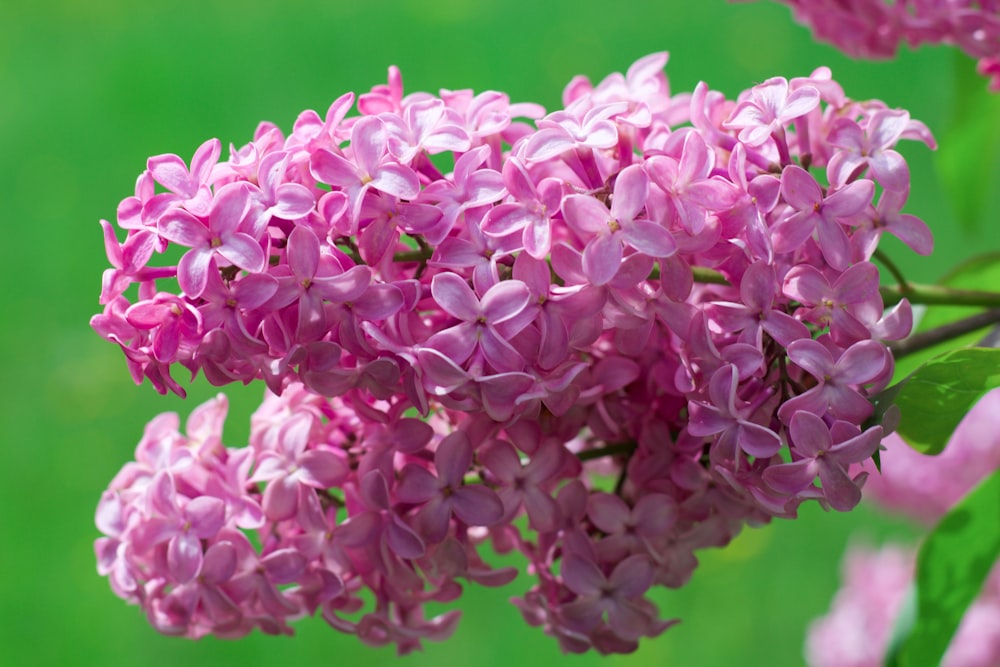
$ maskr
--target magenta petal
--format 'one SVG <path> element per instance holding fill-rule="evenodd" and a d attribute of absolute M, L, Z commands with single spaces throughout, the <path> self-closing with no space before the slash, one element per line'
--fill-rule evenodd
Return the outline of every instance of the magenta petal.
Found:
<path fill-rule="evenodd" d="M 830 194 L 823 202 L 823 215 L 845 218 L 855 215 L 865 209 L 871 202 L 874 195 L 874 182 L 867 180 L 859 180 L 851 183 Z"/>
<path fill-rule="evenodd" d="M 298 460 L 300 480 L 305 483 L 316 488 L 323 489 L 338 486 L 348 476 L 349 468 L 342 458 L 331 451 L 319 450 L 311 450 L 304 453 Z"/>
<path fill-rule="evenodd" d="M 437 477 L 424 468 L 414 464 L 408 464 L 402 471 L 395 493 L 396 498 L 400 503 L 415 504 L 424 503 L 438 494 L 441 485 Z"/>
<path fill-rule="evenodd" d="M 752 456 L 760 458 L 769 458 L 780 451 L 782 444 L 779 436 L 768 428 L 746 421 L 741 421 L 738 442 L 741 449 Z"/>
<path fill-rule="evenodd" d="M 183 513 L 186 521 L 190 526 L 191 532 L 197 537 L 203 539 L 214 537 L 222 527 L 225 521 L 226 507 L 225 502 L 218 498 L 207 496 L 200 496 L 191 500 L 186 506 Z"/>
<path fill-rule="evenodd" d="M 190 250 L 183 256 L 178 264 L 178 282 L 185 295 L 194 298 L 200 297 L 207 287 L 208 273 L 215 252 L 207 247 Z"/>
<path fill-rule="evenodd" d="M 270 481 L 267 486 L 263 495 L 262 506 L 268 518 L 275 521 L 291 518 L 296 512 L 298 502 L 299 482 L 289 476 L 282 476 Z"/>
<path fill-rule="evenodd" d="M 530 292 L 525 284 L 518 280 L 506 280 L 495 285 L 488 290 L 481 300 L 480 307 L 483 314 L 488 322 L 493 325 L 506 321 L 518 315 L 527 305 L 531 297 Z"/>
<path fill-rule="evenodd" d="M 608 232 L 608 224 L 612 217 L 611 213 L 604 204 L 593 197 L 586 195 L 569 195 L 563 199 L 562 204 L 563 215 L 567 224 L 572 228 L 584 236 L 594 233 Z"/>
<path fill-rule="evenodd" d="M 472 463 L 473 457 L 472 445 L 467 435 L 461 431 L 455 431 L 443 439 L 435 451 L 435 466 L 443 483 L 454 486 L 461 484 Z"/>
<path fill-rule="evenodd" d="M 777 465 L 768 467 L 763 473 L 763 479 L 771 488 L 781 493 L 790 495 L 795 494 L 809 487 L 815 479 L 817 472 L 814 459 L 810 458 L 791 463 Z"/>
<path fill-rule="evenodd" d="M 243 183 L 236 182 L 224 186 L 217 192 L 213 201 L 209 218 L 209 224 L 214 234 L 223 234 L 235 230 L 245 216 L 250 206 L 249 192 Z"/>
<path fill-rule="evenodd" d="M 157 545 L 171 538 L 177 531 L 176 520 L 153 516 L 146 519 L 129 532 L 130 539 L 133 547 L 138 554 L 144 554 Z"/>
<path fill-rule="evenodd" d="M 851 511 L 861 500 L 861 489 L 851 479 L 844 468 L 828 460 L 819 460 L 819 476 L 824 495 L 832 507 L 839 511 Z"/>
<path fill-rule="evenodd" d="M 271 210 L 272 214 L 288 220 L 295 220 L 305 216 L 312 210 L 316 202 L 312 192 L 307 188 L 297 183 L 285 183 L 278 187 L 276 194 L 278 199 Z"/>
<path fill-rule="evenodd" d="M 518 400 L 531 390 L 535 383 L 535 379 L 528 374 L 517 372 L 504 372 L 499 374 L 482 378 L 479 382 L 484 409 L 491 419 L 497 422 L 504 422 L 512 417 L 517 406 Z"/>
<path fill-rule="evenodd" d="M 907 214 L 901 214 L 894 218 L 886 230 L 897 237 L 918 254 L 926 256 L 931 254 L 934 245 L 933 236 L 927 224 L 915 216 Z"/>
<path fill-rule="evenodd" d="M 512 485 L 521 472 L 522 468 L 519 458 L 514 448 L 508 443 L 504 441 L 496 441 L 481 452 L 479 458 L 482 464 L 486 466 L 490 472 L 502 481 L 506 485 Z"/>
<path fill-rule="evenodd" d="M 851 384 L 860 384 L 870 381 L 883 370 L 887 362 L 887 350 L 882 344 L 872 340 L 866 340 L 857 343 L 848 348 L 836 363 L 836 374 L 839 381 Z"/>
<path fill-rule="evenodd" d="M 225 239 L 225 243 L 217 248 L 218 253 L 228 261 L 241 268 L 254 273 L 263 271 L 266 265 L 267 259 L 259 243 L 253 239 L 249 234 L 237 233 L 229 236 Z"/>
<path fill-rule="evenodd" d="M 394 515 L 386 530 L 386 540 L 389 547 L 400 557 L 406 559 L 415 559 L 420 557 L 425 553 L 426 549 L 424 542 L 419 535 L 408 526 L 398 517 Z"/>
<path fill-rule="evenodd" d="M 198 573 L 202 566 L 203 554 L 201 544 L 198 538 L 191 534 L 186 532 L 175 535 L 169 542 L 167 552 L 167 565 L 171 578 L 178 583 L 185 583 L 192 580 Z"/>
<path fill-rule="evenodd" d="M 360 185 L 361 180 L 358 175 L 356 166 L 341 156 L 324 149 L 318 149 L 312 155 L 310 161 L 310 172 L 319 182 L 342 187 L 356 186 Z"/>
<path fill-rule="evenodd" d="M 606 233 L 598 236 L 590 241 L 583 252 L 583 270 L 594 285 L 604 285 L 611 281 L 620 269 L 622 258 L 622 244 L 615 235 Z"/>
<path fill-rule="evenodd" d="M 885 150 L 871 157 L 869 161 L 873 174 L 878 182 L 887 190 L 900 191 L 906 190 L 910 184 L 910 174 L 906 161 L 898 152 L 891 150 Z"/>
<path fill-rule="evenodd" d="M 619 174 L 615 183 L 614 194 L 611 207 L 611 217 L 621 221 L 633 220 L 636 216 L 645 206 L 649 188 L 649 179 L 645 172 L 640 165 L 632 165 L 622 170 Z"/>
<path fill-rule="evenodd" d="M 419 179 L 414 171 L 408 167 L 395 163 L 390 163 L 382 166 L 372 175 L 371 187 L 378 190 L 404 200 L 411 200 L 417 197 L 420 191 L 420 184 Z"/>
<path fill-rule="evenodd" d="M 318 270 L 320 254 L 320 245 L 317 236 L 308 228 L 304 226 L 296 226 L 288 236 L 287 245 L 287 262 L 293 274 L 299 282 L 312 279 Z"/>
<path fill-rule="evenodd" d="M 539 129 L 530 138 L 525 146 L 525 157 L 531 161 L 538 161 L 547 160 L 573 148 L 575 143 L 565 129 L 561 127 Z"/>
<path fill-rule="evenodd" d="M 503 515 L 503 505 L 495 492 L 483 486 L 477 485 L 466 485 L 454 491 L 452 509 L 456 516 L 467 524 L 475 526 L 489 526 L 499 522 Z"/>
<path fill-rule="evenodd" d="M 606 493 L 596 493 L 588 500 L 588 515 L 596 527 L 603 532 L 610 534 L 621 532 L 624 528 L 625 521 L 630 518 L 631 510 L 620 497 Z"/>
<path fill-rule="evenodd" d="M 286 548 L 274 551 L 261 559 L 261 564 L 272 583 L 279 585 L 294 582 L 303 572 L 307 564 L 306 558 L 294 548 Z"/>
<path fill-rule="evenodd" d="M 483 355 L 492 367 L 500 373 L 518 372 L 524 368 L 524 360 L 520 353 L 506 340 L 500 336 L 494 328 L 487 327 L 481 330 L 479 344 Z"/>
<path fill-rule="evenodd" d="M 541 532 L 549 532 L 557 529 L 562 519 L 562 513 L 558 504 L 549 494 L 536 486 L 530 486 L 525 489 L 523 501 L 525 511 L 528 515 L 530 525 L 532 529 Z"/>
<path fill-rule="evenodd" d="M 654 572 L 652 565 L 647 557 L 643 555 L 633 555 L 618 563 L 609 578 L 609 582 L 617 595 L 627 598 L 634 598 L 643 594 L 653 582 Z"/>
<path fill-rule="evenodd" d="M 824 421 L 818 416 L 809 412 L 802 411 L 794 414 L 789 423 L 793 447 L 798 452 L 810 457 L 814 457 L 830 448 L 832 440 L 829 429 Z"/>
<path fill-rule="evenodd" d="M 461 387 L 470 381 L 470 375 L 459 366 L 446 355 L 434 349 L 425 348 L 417 351 L 417 358 L 424 375 L 424 385 L 427 391 L 436 396 L 447 394 Z"/>
<path fill-rule="evenodd" d="M 431 294 L 444 311 L 460 320 L 471 321 L 478 319 L 480 311 L 480 304 L 475 294 L 464 279 L 453 273 L 442 273 L 434 276 L 431 285 Z"/>
<path fill-rule="evenodd" d="M 174 208 L 170 210 L 161 217 L 157 225 L 157 230 L 160 236 L 171 242 L 190 248 L 206 245 L 210 239 L 210 233 L 208 227 L 195 217 L 183 210 Z"/>
<path fill-rule="evenodd" d="M 193 183 L 186 164 L 179 156 L 172 154 L 164 154 L 150 157 L 147 162 L 147 168 L 157 182 L 172 192 L 188 197 L 193 194 L 197 186 Z"/>
<path fill-rule="evenodd" d="M 788 165 L 783 171 L 781 177 L 781 194 L 789 205 L 796 209 L 801 210 L 810 208 L 824 200 L 820 186 L 807 171 L 796 165 Z"/>
<path fill-rule="evenodd" d="M 531 218 L 522 235 L 522 240 L 526 252 L 532 257 L 540 260 L 545 259 L 551 249 L 552 239 L 552 232 L 550 220 L 540 216 Z"/>
<path fill-rule="evenodd" d="M 237 556 L 235 547 L 228 540 L 214 544 L 205 552 L 201 571 L 201 578 L 208 584 L 217 585 L 229 580 L 235 572 L 237 564 Z"/>
<path fill-rule="evenodd" d="M 578 555 L 571 554 L 563 558 L 561 572 L 564 584 L 573 592 L 581 596 L 600 595 L 608 582 L 595 563 Z"/>
<path fill-rule="evenodd" d="M 662 258 L 668 257 L 676 252 L 676 244 L 670 232 L 659 224 L 644 220 L 633 220 L 622 230 L 622 235 L 626 243 L 640 252 L 651 257 Z"/>
<path fill-rule="evenodd" d="M 477 345 L 480 327 L 469 322 L 464 322 L 458 325 L 435 334 L 427 341 L 426 346 L 437 351 L 457 365 L 461 365 L 471 356 Z"/>

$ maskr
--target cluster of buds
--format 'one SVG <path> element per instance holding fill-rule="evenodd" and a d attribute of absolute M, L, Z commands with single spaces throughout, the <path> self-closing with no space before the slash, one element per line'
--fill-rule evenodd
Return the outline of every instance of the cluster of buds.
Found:
<path fill-rule="evenodd" d="M 177 155 L 154 156 L 117 212 L 125 242 L 103 221 L 108 259 L 95 331 L 122 348 L 135 381 L 149 379 L 159 391 L 184 392 L 170 373 L 179 365 L 215 384 L 263 379 L 271 392 L 254 420 L 249 449 L 227 450 L 218 439 L 226 404 L 220 399 L 198 410 L 182 436 L 175 416 L 157 419 L 100 504 L 99 565 L 120 595 L 142 605 L 158 630 L 193 636 L 288 631 L 287 620 L 318 611 L 334 628 L 407 651 L 453 630 L 456 612 L 427 620 L 422 605 L 456 599 L 462 579 L 490 585 L 510 582 L 514 571 L 487 566 L 479 549 L 523 552 L 538 583 L 515 602 L 529 624 L 543 627 L 567 651 L 627 652 L 669 626 L 646 596 L 651 586 L 681 586 L 695 569 L 697 549 L 726 545 L 743 526 L 794 515 L 806 499 L 843 512 L 856 506 L 867 473 L 851 467 L 873 456 L 884 434 L 868 398 L 890 382 L 894 363 L 886 342 L 907 336 L 913 317 L 905 299 L 886 311 L 872 258 L 882 233 L 894 234 L 921 255 L 932 249 L 925 223 L 901 211 L 910 190 L 907 164 L 894 147 L 903 138 L 934 144 L 926 126 L 878 101 L 851 101 L 824 67 L 800 79 L 771 78 L 730 100 L 701 82 L 690 94 L 671 94 L 659 52 L 594 85 L 579 76 L 564 89 L 564 109 L 551 113 L 496 92 L 446 91 L 404 95 L 399 73 L 356 100 L 360 116 L 347 117 L 355 96 L 339 97 L 324 116 L 304 111 L 288 137 L 269 123 L 221 163 L 219 141 L 203 143 L 188 165 Z"/>
<path fill-rule="evenodd" d="M 832 44 L 853 57 L 884 59 L 893 57 L 904 41 L 912 48 L 925 44 L 948 44 L 956 47 L 978 60 L 977 71 L 988 78 L 991 92 L 1000 92 L 1000 1 L 991 0 L 779 0 L 791 6 L 797 21 L 811 27 L 816 38 Z"/>

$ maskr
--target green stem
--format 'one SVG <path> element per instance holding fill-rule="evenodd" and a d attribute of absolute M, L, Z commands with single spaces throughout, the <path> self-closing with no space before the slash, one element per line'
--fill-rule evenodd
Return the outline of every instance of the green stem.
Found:
<path fill-rule="evenodd" d="M 959 289 L 936 285 L 925 285 L 910 283 L 906 285 L 880 286 L 880 292 L 886 306 L 894 305 L 905 298 L 909 300 L 911 304 L 962 306 L 993 308 L 1000 308 L 1000 292 Z"/>
<path fill-rule="evenodd" d="M 627 455 L 632 453 L 636 449 L 636 444 L 631 441 L 626 443 L 617 443 L 600 448 L 581 451 L 576 454 L 578 460 L 583 461 L 591 460 L 608 456 Z"/>
<path fill-rule="evenodd" d="M 872 256 L 879 261 L 893 276 L 896 280 L 901 290 L 907 290 L 911 287 L 909 281 L 907 281 L 898 267 L 883 251 L 876 249 Z"/>
<path fill-rule="evenodd" d="M 903 340 L 894 342 L 888 344 L 896 359 L 934 346 L 972 332 L 1000 323 L 1000 309 L 991 309 L 975 315 L 927 330 L 915 333 Z"/>

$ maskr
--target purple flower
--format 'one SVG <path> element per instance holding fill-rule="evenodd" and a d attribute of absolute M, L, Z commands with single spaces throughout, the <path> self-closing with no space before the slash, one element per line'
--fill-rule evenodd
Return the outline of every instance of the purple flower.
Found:
<path fill-rule="evenodd" d="M 420 466 L 413 464 L 407 465 L 402 471 L 396 494 L 398 502 L 420 505 L 416 515 L 416 521 L 422 535 L 432 542 L 440 542 L 446 537 L 452 514 L 467 525 L 488 526 L 499 521 L 503 516 L 504 510 L 502 502 L 495 492 L 481 485 L 466 485 L 465 476 L 472 464 L 473 454 L 472 446 L 467 436 L 461 431 L 456 431 L 441 441 L 434 454 L 434 466 L 437 476 Z"/>
<path fill-rule="evenodd" d="M 769 466 L 763 473 L 763 480 L 777 491 L 791 495 L 796 494 L 811 486 L 818 475 L 822 487 L 823 495 L 833 508 L 842 511 L 849 511 L 861 500 L 861 492 L 858 478 L 852 479 L 848 471 L 851 464 L 860 463 L 870 458 L 876 451 L 882 438 L 882 427 L 876 426 L 859 433 L 855 426 L 844 422 L 835 422 L 831 428 L 819 417 L 809 412 L 797 412 L 791 418 L 789 428 L 793 457 L 792 462 Z M 861 480 L 868 473 L 860 473 Z"/>
<path fill-rule="evenodd" d="M 191 248 L 179 261 L 177 278 L 182 290 L 191 298 L 199 297 L 204 291 L 214 259 L 218 256 L 241 269 L 254 273 L 261 272 L 266 265 L 266 256 L 259 242 L 240 229 L 250 210 L 250 200 L 248 188 L 243 183 L 233 183 L 222 187 L 216 195 L 208 213 L 208 225 L 186 211 L 179 208 L 170 209 L 159 219 L 158 230 L 160 236 L 172 242 Z"/>
<path fill-rule="evenodd" d="M 431 292 L 438 305 L 451 316 L 461 322 L 435 334 L 427 341 L 427 346 L 436 350 L 458 365 L 464 364 L 478 348 L 486 360 L 497 372 L 520 371 L 524 366 L 524 359 L 507 339 L 528 323 L 519 321 L 518 317 L 528 305 L 530 296 L 527 286 L 520 281 L 514 280 L 503 281 L 493 286 L 479 299 L 465 281 L 450 272 L 434 276 L 431 285 Z M 512 325 L 507 327 L 503 325 L 508 322 Z"/>
<path fill-rule="evenodd" d="M 655 222 L 636 218 L 644 209 L 649 187 L 648 177 L 639 164 L 623 169 L 617 179 L 612 197 L 610 210 L 596 198 L 585 195 L 569 195 L 563 200 L 562 207 L 567 224 L 587 241 L 583 254 L 583 271 L 594 285 L 604 285 L 611 281 L 621 266 L 623 257 L 623 243 L 650 257 L 665 258 L 676 252 L 676 245 L 669 231 Z"/>

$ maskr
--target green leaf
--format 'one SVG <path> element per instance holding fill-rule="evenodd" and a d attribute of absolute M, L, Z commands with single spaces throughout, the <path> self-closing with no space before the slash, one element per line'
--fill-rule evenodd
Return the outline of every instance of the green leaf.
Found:
<path fill-rule="evenodd" d="M 988 574 L 1000 556 L 1000 471 L 996 471 L 946 515 L 926 540 L 918 553 L 916 571 L 917 601 L 917 619 L 895 658 L 900 667 L 938 666 L 966 610 L 978 595 Z"/>
<path fill-rule="evenodd" d="M 919 367 L 903 380 L 873 398 L 877 416 L 885 414 L 892 405 L 899 408 L 899 424 L 897 431 L 910 446 L 925 454 L 937 454 L 942 450 L 962 418 L 987 391 L 1000 386 L 1000 349 L 984 348 L 970 348 L 951 351 L 933 358 Z"/>

